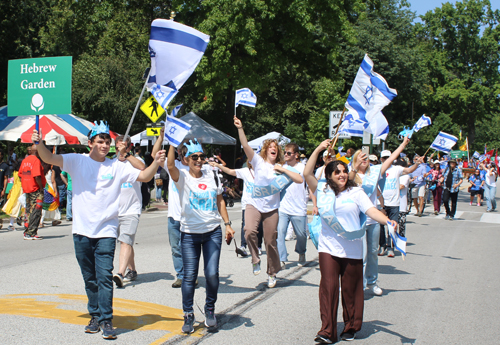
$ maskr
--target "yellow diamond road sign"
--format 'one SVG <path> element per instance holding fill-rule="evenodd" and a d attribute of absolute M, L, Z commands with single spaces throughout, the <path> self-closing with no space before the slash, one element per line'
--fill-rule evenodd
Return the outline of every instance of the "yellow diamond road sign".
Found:
<path fill-rule="evenodd" d="M 155 97 L 151 96 L 141 105 L 140 109 L 146 114 L 144 115 L 148 116 L 151 120 L 153 122 L 157 122 L 160 117 L 165 113 L 165 111 L 154 98 Z"/>
<path fill-rule="evenodd" d="M 147 136 L 159 136 L 162 127 L 149 127 L 145 130 L 147 130 Z"/>

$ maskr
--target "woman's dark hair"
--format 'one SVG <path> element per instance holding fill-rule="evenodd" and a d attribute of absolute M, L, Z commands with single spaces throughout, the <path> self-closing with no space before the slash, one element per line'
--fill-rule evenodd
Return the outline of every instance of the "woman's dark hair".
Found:
<path fill-rule="evenodd" d="M 325 168 L 325 175 L 327 182 L 327 186 L 331 188 L 335 194 L 336 196 L 341 192 L 340 187 L 337 186 L 330 177 L 334 172 L 338 172 L 338 166 L 341 165 L 345 168 L 345 172 L 347 173 L 349 172 L 347 164 L 344 162 L 338 160 L 336 161 L 330 162 Z M 356 183 L 348 178 L 345 186 L 346 190 L 352 187 L 357 187 Z"/>
<path fill-rule="evenodd" d="M 398 158 L 397 159 L 395 163 L 393 163 L 393 165 L 405 167 L 405 168 L 409 166 L 408 165 L 406 161 L 400 157 Z"/>

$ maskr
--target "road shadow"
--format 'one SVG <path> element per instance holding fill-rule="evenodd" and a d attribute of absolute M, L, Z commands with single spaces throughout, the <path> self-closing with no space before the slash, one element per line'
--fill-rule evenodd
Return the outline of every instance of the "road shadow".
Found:
<path fill-rule="evenodd" d="M 49 236 L 41 235 L 41 236 L 44 240 L 47 239 L 53 239 L 66 237 L 69 235 L 59 235 Z"/>
<path fill-rule="evenodd" d="M 131 287 L 145 283 L 149 283 L 161 280 L 174 280 L 175 278 L 174 276 L 167 272 L 149 272 L 145 273 L 139 273 L 137 279 L 137 280 L 129 282 L 125 282 L 123 287 L 120 289 L 124 289 L 128 287 Z"/>
<path fill-rule="evenodd" d="M 374 320 L 370 321 L 364 321 L 361 329 L 356 335 L 356 339 L 365 339 L 369 338 L 373 334 L 381 332 L 389 334 L 399 338 L 402 344 L 415 344 L 417 338 L 410 338 L 403 335 L 395 331 L 389 329 L 387 326 L 392 326 L 392 324 L 379 320 Z M 339 328 L 338 335 L 342 332 L 344 326 L 343 323 L 339 323 Z"/>
<path fill-rule="evenodd" d="M 382 296 L 384 296 L 388 295 L 392 293 L 401 292 L 411 292 L 424 291 L 428 291 L 437 292 L 444 291 L 442 288 L 438 287 L 435 287 L 431 288 L 425 288 L 405 289 L 398 290 L 392 289 L 388 289 L 384 288 L 383 291 Z M 368 290 L 364 290 L 364 301 L 369 300 L 376 296 Z"/>
<path fill-rule="evenodd" d="M 444 258 L 454 260 L 464 260 L 461 258 L 454 257 L 448 256 L 442 256 L 442 258 Z"/>
<path fill-rule="evenodd" d="M 225 314 L 223 315 L 216 315 L 218 320 L 219 327 L 216 329 L 208 329 L 208 333 L 216 333 L 219 331 L 227 331 L 232 330 L 239 327 L 243 325 L 243 326 L 248 328 L 254 326 L 254 324 L 250 318 L 235 314 Z"/>
<path fill-rule="evenodd" d="M 398 269 L 393 266 L 389 265 L 383 265 L 379 264 L 378 269 L 379 274 L 412 274 L 405 271 L 401 270 Z"/>

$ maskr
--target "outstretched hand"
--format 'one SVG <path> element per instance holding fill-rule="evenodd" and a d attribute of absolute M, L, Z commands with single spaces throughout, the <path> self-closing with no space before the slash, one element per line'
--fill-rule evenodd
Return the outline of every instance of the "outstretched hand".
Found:
<path fill-rule="evenodd" d="M 316 148 L 322 151 L 323 150 L 327 149 L 329 146 L 331 142 L 331 139 L 327 139 L 325 140 Z"/>
<path fill-rule="evenodd" d="M 156 154 L 155 159 L 156 163 L 157 161 L 157 164 L 163 167 L 166 159 L 166 150 L 161 150 Z"/>
<path fill-rule="evenodd" d="M 240 119 L 238 119 L 235 115 L 233 118 L 235 127 L 239 129 L 242 128 L 242 123 Z"/>

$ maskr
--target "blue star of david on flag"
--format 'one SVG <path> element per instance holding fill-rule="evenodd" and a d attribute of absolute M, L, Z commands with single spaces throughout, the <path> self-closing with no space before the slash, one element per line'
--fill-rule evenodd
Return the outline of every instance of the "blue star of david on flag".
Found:
<path fill-rule="evenodd" d="M 253 92 L 251 90 L 247 88 L 243 88 L 236 91 L 235 102 L 235 109 L 239 104 L 251 107 L 255 107 L 256 105 L 257 98 Z"/>
<path fill-rule="evenodd" d="M 452 135 L 448 134 L 444 132 L 440 132 L 430 147 L 436 150 L 444 152 L 449 153 L 454 145 L 455 145 L 458 139 L 458 138 Z"/>
<path fill-rule="evenodd" d="M 191 125 L 183 121 L 172 116 L 168 115 L 165 124 L 165 138 L 172 146 L 177 147 L 184 139 L 187 135 L 191 127 Z"/>

